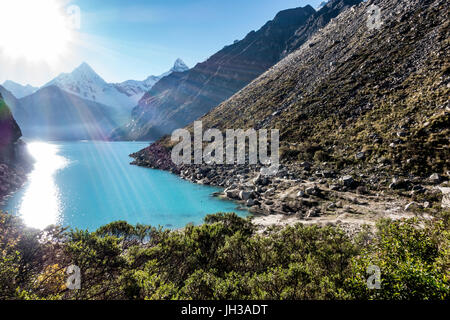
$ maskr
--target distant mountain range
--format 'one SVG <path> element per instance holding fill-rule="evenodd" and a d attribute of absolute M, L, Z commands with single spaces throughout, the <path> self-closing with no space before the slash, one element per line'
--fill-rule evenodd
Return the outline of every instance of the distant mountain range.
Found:
<path fill-rule="evenodd" d="M 12 93 L 15 97 L 19 99 L 31 94 L 35 92 L 39 89 L 38 87 L 34 87 L 30 85 L 25 85 L 25 86 L 10 80 L 6 80 L 2 85 L 3 87 Z"/>
<path fill-rule="evenodd" d="M 120 109 L 130 109 L 133 107 L 134 103 L 128 96 L 118 91 L 114 85 L 108 83 L 102 78 L 86 63 L 83 63 L 70 73 L 63 73 L 43 86 L 43 88 L 51 86 L 56 86 L 62 90 L 77 96 L 83 99 L 99 103 Z"/>
<path fill-rule="evenodd" d="M 44 87 L 35 93 L 19 100 L 20 112 L 15 112 L 15 118 L 20 125 L 25 136 L 49 140 L 106 140 L 111 131 L 120 124 L 125 114 L 118 111 L 112 107 L 88 100 L 67 92 L 54 85 Z"/>
<path fill-rule="evenodd" d="M 154 140 L 190 123 L 205 114 L 240 90 L 291 52 L 295 50 L 313 34 L 344 10 L 362 0 L 333 0 L 317 12 L 310 6 L 286 10 L 279 12 L 274 19 L 266 23 L 260 30 L 250 32 L 244 39 L 226 47 L 212 56 L 206 61 L 185 72 L 172 74 L 157 82 L 142 98 L 132 112 L 132 120 L 125 126 L 116 130 L 112 136 L 113 139 L 144 140 Z"/>
<path fill-rule="evenodd" d="M 149 91 L 158 81 L 174 72 L 183 72 L 189 70 L 189 68 L 181 59 L 177 59 L 174 64 L 174 65 L 169 71 L 162 74 L 158 76 L 150 76 L 146 79 L 142 81 L 130 80 L 120 83 L 114 85 L 120 92 L 124 93 L 134 101 L 135 101 L 133 107 L 137 105 L 139 101 L 147 91 Z"/>
<path fill-rule="evenodd" d="M 122 108 L 130 109 L 134 107 L 146 91 L 150 90 L 156 82 L 160 80 L 162 77 L 170 75 L 173 72 L 181 72 L 189 69 L 181 59 L 177 59 L 171 70 L 159 76 L 150 76 L 146 79 L 142 81 L 130 80 L 117 84 L 108 83 L 103 79 L 86 63 L 81 64 L 80 66 L 70 73 L 63 73 L 45 85 L 43 87 L 52 86 L 56 86 L 65 91 L 78 96 L 84 99 L 117 108 Z"/>
<path fill-rule="evenodd" d="M 169 71 L 159 76 L 151 76 L 142 81 L 129 80 L 118 84 L 108 83 L 97 74 L 87 63 L 83 63 L 70 73 L 63 73 L 40 88 L 25 86 L 9 81 L 5 81 L 6 86 L 0 86 L 0 90 L 26 137 L 57 140 L 92 139 L 107 139 L 113 130 L 129 121 L 132 109 L 137 103 L 147 90 L 151 89 L 154 84 L 162 78 L 174 72 L 182 72 L 189 69 L 181 59 L 177 59 Z"/>
<path fill-rule="evenodd" d="M 69 93 L 55 86 L 48 86 L 41 89 L 36 92 L 21 99 L 16 99 L 12 93 L 0 85 L 0 92 L 15 118 L 21 129 L 21 134 L 29 138 L 36 138 L 46 140 L 105 140 L 113 129 L 119 125 L 121 115 L 110 107 L 95 102 L 80 98 L 81 97 Z"/>

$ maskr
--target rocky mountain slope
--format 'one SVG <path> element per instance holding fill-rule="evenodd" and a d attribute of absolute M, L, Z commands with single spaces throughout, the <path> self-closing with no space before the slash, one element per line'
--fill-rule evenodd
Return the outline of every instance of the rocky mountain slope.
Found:
<path fill-rule="evenodd" d="M 155 139 L 176 129 L 184 126 L 206 113 L 231 96 L 280 60 L 290 49 L 292 41 L 296 41 L 296 45 L 300 45 L 311 34 L 347 7 L 361 1 L 343 0 L 337 1 L 333 0 L 324 8 L 317 12 L 310 6 L 282 11 L 273 20 L 268 22 L 259 30 L 250 32 L 244 39 L 224 48 L 204 62 L 197 65 L 186 73 L 176 73 L 158 82 L 141 100 L 132 113 L 133 119 L 127 127 L 119 129 L 113 137 L 118 139 L 147 140 Z"/>
<path fill-rule="evenodd" d="M 348 10 L 319 32 L 298 50 L 202 119 L 206 127 L 226 128 L 231 127 L 280 128 L 284 160 L 328 162 L 338 167 L 366 167 L 376 170 L 387 169 L 399 173 L 406 172 L 423 176 L 434 172 L 445 173 L 449 168 L 449 65 L 449 50 L 448 5 L 443 1 L 374 1 L 382 10 L 382 28 L 370 30 L 367 26 L 367 12 L 369 4 L 363 4 L 353 10 Z"/>
<path fill-rule="evenodd" d="M 281 214 L 280 221 L 289 217 L 322 221 L 343 221 L 354 223 L 382 217 L 403 217 L 425 210 L 439 210 L 448 202 L 442 201 L 442 193 L 448 194 L 450 121 L 449 40 L 449 3 L 444 0 L 379 0 L 360 4 L 344 12 L 315 34 L 299 48 L 235 95 L 202 118 L 204 130 L 211 128 L 225 129 L 230 128 L 280 129 L 282 165 L 277 177 L 268 179 L 257 178 L 258 167 L 220 166 L 175 166 L 165 157 L 173 144 L 166 138 L 135 154 L 135 164 L 170 170 L 191 181 L 227 187 L 223 196 L 243 201 L 253 212 Z M 381 28 L 373 28 L 368 16 L 372 3 L 381 7 Z"/>
<path fill-rule="evenodd" d="M 38 90 L 39 88 L 31 86 L 32 85 L 22 85 L 13 81 L 7 80 L 2 85 L 3 87 L 9 91 L 18 99 L 22 98 L 31 94 L 32 94 Z"/>
<path fill-rule="evenodd" d="M 322 2 L 318 9 L 316 13 L 309 18 L 304 25 L 299 28 L 292 37 L 288 40 L 286 48 L 283 52 L 282 56 L 284 57 L 290 53 L 298 49 L 302 45 L 318 30 L 328 24 L 329 21 L 337 16 L 338 14 L 352 6 L 356 5 L 362 2 L 361 0 L 332 0 L 327 2 Z"/>
<path fill-rule="evenodd" d="M 3 98 L 2 94 L 0 94 L 0 204 L 6 195 L 22 186 L 26 178 L 26 173 L 30 166 L 31 162 L 26 153 L 23 142 L 20 139 L 22 134 L 20 129 L 13 117 L 8 107 Z"/>

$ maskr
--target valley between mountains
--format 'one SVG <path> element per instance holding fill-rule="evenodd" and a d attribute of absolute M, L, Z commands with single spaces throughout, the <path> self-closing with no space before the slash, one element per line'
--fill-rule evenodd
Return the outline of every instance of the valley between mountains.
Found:
<path fill-rule="evenodd" d="M 382 12 L 382 24 L 377 28 L 368 28 L 368 10 L 372 4 L 354 0 L 331 0 L 316 11 L 310 6 L 282 11 L 262 27 L 190 69 L 179 58 L 169 72 L 140 81 L 131 80 L 116 84 L 108 84 L 85 62 L 71 73 L 64 73 L 40 88 L 24 86 L 8 81 L 0 88 L 4 102 L 4 130 L 15 131 L 8 137 L 3 138 L 3 177 L 13 177 L 2 188 L 4 195 L 23 184 L 26 170 L 23 165 L 14 165 L 21 143 L 20 136 L 54 140 L 158 140 L 149 147 L 133 154 L 135 165 L 171 171 L 185 179 L 196 183 L 221 187 L 226 190 L 217 196 L 238 202 L 254 214 L 261 225 L 296 223 L 328 223 L 348 225 L 350 229 L 387 217 L 395 219 L 420 215 L 428 220 L 431 212 L 448 208 L 449 186 L 449 50 L 448 5 L 443 1 L 376 1 Z M 204 129 L 280 129 L 282 166 L 275 177 L 263 177 L 259 174 L 260 166 L 222 165 L 174 165 L 169 154 L 174 144 L 166 135 L 183 126 L 192 131 L 190 123 L 198 118 L 203 122 Z"/>
<path fill-rule="evenodd" d="M 0 212 L 0 300 L 328 300 L 449 300 L 450 284 L 450 2 L 446 0 L 328 0 L 315 9 L 311 5 L 283 10 L 262 26 L 190 68 L 179 58 L 166 73 L 118 83 L 107 82 L 86 62 L 69 73 L 63 73 L 39 87 L 6 81 L 0 87 L 0 208 L 9 212 Z M 274 175 L 266 175 L 262 164 L 235 163 L 191 162 L 198 156 L 194 150 L 183 152 L 184 165 L 171 156 L 180 144 L 170 136 L 177 129 L 195 143 L 196 121 L 201 121 L 203 132 L 211 128 L 223 134 L 228 130 L 279 130 L 279 151 L 280 163 Z M 201 139 L 203 148 L 219 139 Z M 249 137 L 240 147 L 252 147 Z"/>

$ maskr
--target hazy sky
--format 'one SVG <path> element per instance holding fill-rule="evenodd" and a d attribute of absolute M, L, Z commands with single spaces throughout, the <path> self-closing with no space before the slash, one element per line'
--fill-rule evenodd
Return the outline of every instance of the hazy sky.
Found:
<path fill-rule="evenodd" d="M 50 0 L 64 2 L 64 6 L 77 5 L 81 10 L 81 28 L 75 31 L 75 38 L 67 48 L 67 52 L 56 60 L 48 61 L 29 61 L 25 58 L 6 56 L 0 47 L 0 83 L 7 79 L 13 80 L 23 84 L 29 83 L 36 86 L 42 85 L 61 72 L 69 72 L 83 61 L 87 61 L 107 82 L 119 82 L 130 79 L 142 80 L 148 76 L 160 74 L 168 70 L 178 56 L 191 67 L 200 62 L 235 40 L 242 39 L 249 31 L 259 29 L 264 23 L 273 18 L 278 11 L 311 4 L 315 9 L 322 0 L 135 0 L 131 1 L 117 0 Z M 5 3 L 17 0 L 0 0 Z M 0 15 L 9 14 L 3 10 Z M 47 0 L 27 0 L 35 2 Z M 14 29 L 7 32 L 14 33 Z"/>

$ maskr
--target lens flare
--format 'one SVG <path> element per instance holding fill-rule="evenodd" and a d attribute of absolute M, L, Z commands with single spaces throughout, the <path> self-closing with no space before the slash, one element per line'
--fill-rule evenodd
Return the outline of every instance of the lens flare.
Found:
<path fill-rule="evenodd" d="M 52 63 L 66 53 L 68 49 L 68 45 L 71 41 L 73 32 L 70 26 L 70 19 L 63 7 L 63 3 L 58 0 L 0 0 L 0 52 L 13 59 L 25 59 L 32 62 L 43 62 Z"/>

